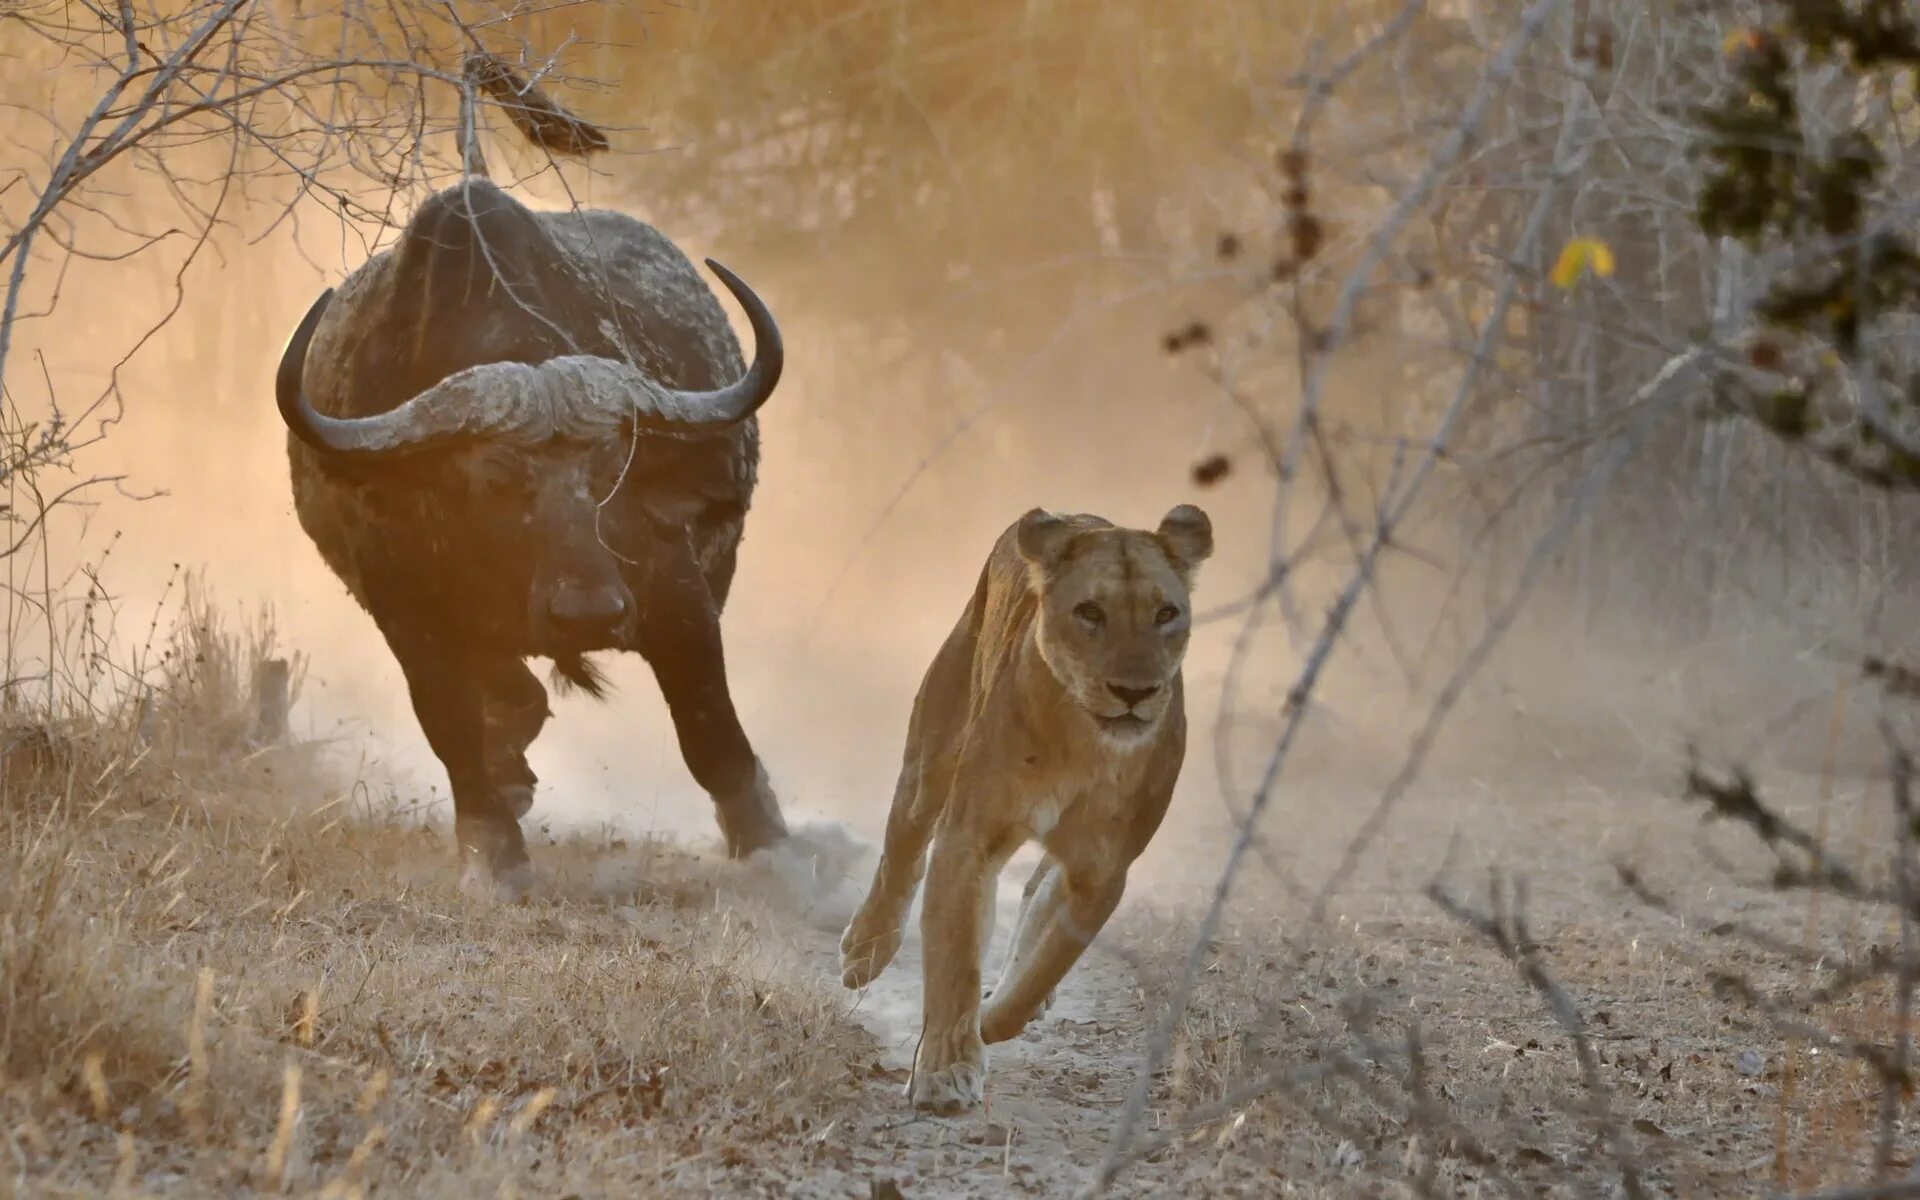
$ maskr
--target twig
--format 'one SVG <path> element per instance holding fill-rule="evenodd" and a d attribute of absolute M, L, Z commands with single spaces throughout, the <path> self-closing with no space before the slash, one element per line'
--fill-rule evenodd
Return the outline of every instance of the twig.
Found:
<path fill-rule="evenodd" d="M 1894 854 L 1895 895 L 1900 913 L 1900 947 L 1895 976 L 1895 1017 L 1890 1069 L 1883 1080 L 1875 1165 L 1877 1178 L 1884 1183 L 1893 1174 L 1896 1136 L 1901 1117 L 1902 1102 L 1911 1091 L 1910 1044 L 1916 985 L 1920 980 L 1920 963 L 1916 963 L 1914 924 L 1916 879 L 1913 852 L 1915 811 L 1912 794 L 1914 762 L 1883 715 L 1879 724 L 1889 755 L 1889 780 L 1896 827 Z"/>
<path fill-rule="evenodd" d="M 1591 1114 L 1608 1142 L 1627 1197 L 1639 1200 L 1647 1195 L 1636 1159 L 1612 1107 L 1612 1093 L 1601 1073 L 1584 1019 L 1574 1001 L 1552 976 L 1525 924 L 1525 885 L 1516 880 L 1510 893 L 1496 872 L 1489 888 L 1490 911 L 1481 913 L 1449 895 L 1437 881 L 1429 886 L 1426 894 L 1441 909 L 1491 942 L 1518 970 L 1522 978 L 1542 999 L 1573 1045 L 1584 1088 L 1591 1100 Z"/>

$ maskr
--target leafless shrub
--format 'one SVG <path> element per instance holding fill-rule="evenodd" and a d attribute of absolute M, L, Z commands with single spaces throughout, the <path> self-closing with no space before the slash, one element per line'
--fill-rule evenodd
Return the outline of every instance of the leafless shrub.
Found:
<path fill-rule="evenodd" d="M 1414 3 L 1305 72 L 1294 131 L 1276 160 L 1269 258 L 1247 255 L 1241 230 L 1221 237 L 1220 256 L 1248 265 L 1249 299 L 1229 318 L 1174 325 L 1164 349 L 1196 360 L 1255 428 L 1246 446 L 1194 469 L 1203 485 L 1250 460 L 1267 470 L 1275 488 L 1271 565 L 1263 586 L 1214 610 L 1237 625 L 1236 656 L 1221 701 L 1230 713 L 1253 640 L 1267 620 L 1288 622 L 1300 660 L 1255 780 L 1231 785 L 1229 750 L 1215 746 L 1238 826 L 1226 864 L 1176 972 L 1110 1151 L 1088 1190 L 1104 1190 L 1141 1148 L 1146 1115 L 1164 1102 L 1167 1064 L 1194 1059 L 1183 1033 L 1207 971 L 1219 968 L 1221 922 L 1243 869 L 1264 861 L 1281 889 L 1306 902 L 1306 941 L 1328 937 L 1329 901 L 1397 819 L 1448 717 L 1536 590 L 1571 599 L 1584 611 L 1546 626 L 1564 641 L 1572 630 L 1598 633 L 1608 608 L 1633 617 L 1643 642 L 1680 644 L 1713 628 L 1736 576 L 1748 587 L 1761 560 L 1812 572 L 1853 570 L 1880 500 L 1851 481 L 1783 465 L 1765 437 L 1704 422 L 1706 387 L 1733 331 L 1747 327 L 1763 292 L 1740 249 L 1703 234 L 1694 204 L 1700 174 L 1688 155 L 1701 130 L 1685 113 L 1714 87 L 1733 15 L 1546 1 L 1475 9 L 1486 48 L 1432 61 L 1469 65 L 1454 107 L 1418 93 L 1437 126 L 1408 153 L 1368 164 L 1383 192 L 1366 229 L 1328 238 L 1317 213 L 1340 163 L 1314 125 L 1334 94 L 1397 64 L 1444 19 Z M 1289 772 L 1291 746 L 1331 659 L 1348 648 L 1361 613 L 1373 620 L 1377 646 L 1428 698 L 1399 767 L 1323 880 L 1308 885 L 1271 854 L 1261 817 Z M 1510 961 L 1573 1043 L 1575 1070 L 1554 1086 L 1595 1139 L 1559 1180 L 1583 1188 L 1601 1163 L 1629 1195 L 1650 1194 L 1644 1147 L 1611 1105 L 1612 1083 L 1573 993 L 1549 974 L 1515 902 L 1478 912 L 1437 887 L 1429 895 Z M 1746 785 L 1718 786 L 1693 773 L 1690 789 L 1806 861 L 1784 864 L 1775 882 L 1892 906 L 1905 917 L 1907 897 L 1893 882 L 1866 886 L 1807 832 L 1775 818 Z M 1433 512 L 1464 514 L 1444 553 L 1495 556 L 1458 572 L 1441 605 L 1393 603 L 1391 563 L 1420 555 L 1408 529 Z M 1882 1042 L 1833 1037 L 1723 980 L 1722 993 L 1765 1015 L 1771 1036 L 1799 1036 L 1868 1062 L 1891 1098 L 1907 1086 L 1905 1015 Z M 1325 402 L 1331 379 L 1367 378 L 1353 350 L 1366 337 L 1433 370 L 1394 378 L 1395 410 L 1369 422 Z M 1326 1100 L 1324 1069 L 1262 1072 L 1249 1064 L 1210 1089 L 1243 1111 L 1265 1093 Z M 1402 1142 L 1433 1108 L 1431 1076 L 1411 1032 L 1393 1078 Z M 1825 995 L 1881 972 L 1895 980 L 1895 1012 L 1911 1005 L 1904 951 L 1841 964 Z M 1302 564 L 1315 554 L 1342 564 L 1320 621 L 1295 595 Z M 1883 1185 L 1904 1118 L 1896 1100 L 1882 1099 L 1875 1166 Z M 1765 500 L 1783 519 L 1773 530 L 1728 529 L 1728 514 Z M 1876 594 L 1912 564 L 1884 543 L 1871 556 L 1889 567 L 1862 591 Z M 1400 1178 L 1427 1195 L 1436 1176 L 1409 1151 Z M 1360 1110 L 1335 1102 L 1306 1112 L 1334 1131 Z M 1458 612 L 1469 580 L 1487 589 L 1479 615 Z M 1903 180 L 1917 168 L 1909 154 L 1888 169 Z M 1787 603 L 1787 587 L 1765 593 L 1759 608 Z M 1292 367 L 1293 395 L 1284 390 L 1275 361 Z"/>
<path fill-rule="evenodd" d="M 607 148 L 607 134 L 560 108 L 540 85 L 564 82 L 557 57 L 536 56 L 526 40 L 538 6 L 331 6 L 317 13 L 234 0 L 185 0 L 156 7 L 30 3 L 9 9 L 1 31 L 13 69 L 3 98 L 18 111 L 39 111 L 7 150 L 12 174 L 0 188 L 0 489 L 0 560 L 6 563 L 6 649 L 0 684 L 9 704 L 62 697 L 59 674 L 87 620 L 108 598 L 94 579 L 75 597 L 82 572 L 54 561 L 52 527 L 66 511 L 127 480 L 88 472 L 83 458 L 125 412 L 121 371 L 184 307 L 184 275 L 223 229 L 243 225 L 256 237 L 318 206 L 377 236 L 404 212 L 403 199 L 460 167 L 459 144 L 439 134 L 450 111 L 472 108 L 474 91 L 484 93 L 545 153 L 584 154 Z M 71 305 L 63 284 L 72 265 L 88 260 L 146 264 L 171 275 L 171 295 L 118 358 L 104 345 L 106 384 L 96 393 L 80 395 L 13 353 L 21 330 Z M 510 51 L 535 70 L 524 76 L 507 61 Z"/>

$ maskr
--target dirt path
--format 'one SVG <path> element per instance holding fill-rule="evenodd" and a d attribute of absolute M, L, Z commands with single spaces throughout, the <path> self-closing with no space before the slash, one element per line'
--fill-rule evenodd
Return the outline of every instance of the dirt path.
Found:
<path fill-rule="evenodd" d="M 923 961 L 916 902 L 905 943 L 886 972 L 859 996 L 847 992 L 852 1017 L 873 1033 L 879 1050 L 861 1112 L 850 1124 L 819 1131 L 826 1167 L 788 1194 L 806 1196 L 890 1195 L 889 1182 L 908 1198 L 1023 1194 L 1068 1197 L 1085 1181 L 1106 1148 L 1110 1129 L 1134 1079 L 1144 1011 L 1128 966 L 1097 942 L 1062 983 L 1052 1009 L 1016 1040 L 990 1048 L 986 1108 L 957 1118 L 920 1116 L 909 1107 L 904 1092 L 920 1029 Z M 807 881 L 789 867 L 787 880 L 811 893 L 803 919 L 811 935 L 804 944 L 786 948 L 790 966 L 821 980 L 838 981 L 838 939 L 871 874 L 872 851 L 848 852 L 845 842 L 833 865 Z M 990 984 L 999 971 L 1034 851 L 1021 854 L 1001 877 L 995 927 L 984 974 Z"/>

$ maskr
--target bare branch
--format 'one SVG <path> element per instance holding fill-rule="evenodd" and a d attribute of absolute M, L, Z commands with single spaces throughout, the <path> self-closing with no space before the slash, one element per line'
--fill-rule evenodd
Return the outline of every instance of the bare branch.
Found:
<path fill-rule="evenodd" d="M 1496 872 L 1489 889 L 1490 910 L 1483 913 L 1450 896 L 1437 881 L 1426 892 L 1441 909 L 1491 942 L 1544 1002 L 1573 1045 L 1584 1088 L 1591 1100 L 1591 1115 L 1604 1134 L 1618 1168 L 1624 1193 L 1636 1199 L 1647 1195 L 1638 1162 L 1613 1111 L 1611 1090 L 1602 1076 L 1585 1021 L 1573 999 L 1553 977 L 1527 927 L 1524 913 L 1525 885 L 1515 880 L 1510 892 Z"/>

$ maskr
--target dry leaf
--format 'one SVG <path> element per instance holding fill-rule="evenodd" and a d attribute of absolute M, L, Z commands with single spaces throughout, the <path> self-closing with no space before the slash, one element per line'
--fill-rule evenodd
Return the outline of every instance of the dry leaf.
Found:
<path fill-rule="evenodd" d="M 1560 290 L 1571 290 L 1587 270 L 1600 277 L 1609 277 L 1614 273 L 1615 261 L 1611 248 L 1602 240 L 1591 238 L 1575 238 L 1568 241 L 1562 250 L 1550 274 L 1551 282 Z"/>

